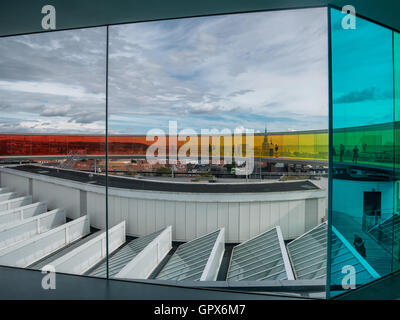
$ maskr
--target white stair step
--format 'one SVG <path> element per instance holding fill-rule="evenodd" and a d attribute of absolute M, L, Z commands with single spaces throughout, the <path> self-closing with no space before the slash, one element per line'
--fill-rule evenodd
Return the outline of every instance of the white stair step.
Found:
<path fill-rule="evenodd" d="M 0 250 L 0 264 L 3 265 L 19 267 L 26 267 L 76 240 L 81 238 L 90 233 L 90 224 L 88 216 L 84 216 L 62 225 L 44 233 L 40 234 L 11 246 Z"/>
<path fill-rule="evenodd" d="M 82 274 L 106 257 L 106 233 L 104 230 L 101 234 L 87 242 L 64 255 L 52 262 L 51 264 L 55 269 L 56 272 L 70 273 L 75 274 Z M 109 243 L 109 255 L 123 244 L 126 238 L 125 233 L 125 221 L 124 221 L 109 229 L 108 235 Z"/>
<path fill-rule="evenodd" d="M 40 234 L 59 226 L 65 224 L 66 220 L 66 214 L 64 209 L 56 209 L 21 221 L 17 224 L 9 225 L 3 228 L 0 228 L 0 250 L 4 248 L 24 240 L 31 238 L 36 235 Z"/>
<path fill-rule="evenodd" d="M 24 196 L 24 195 L 14 192 L 8 192 L 6 193 L 0 193 L 0 202 L 6 201 L 12 199 L 13 199 Z"/>
<path fill-rule="evenodd" d="M 20 197 L 13 199 L 1 202 L 0 203 L 0 213 L 3 211 L 7 211 L 12 209 L 32 204 L 32 196 L 26 196 L 24 197 Z"/>
<path fill-rule="evenodd" d="M 19 207 L 6 211 L 2 211 L 0 214 L 0 229 L 11 224 L 14 224 L 26 219 L 33 217 L 33 216 L 47 212 L 47 202 L 39 202 L 37 203 L 31 204 L 24 206 Z"/>

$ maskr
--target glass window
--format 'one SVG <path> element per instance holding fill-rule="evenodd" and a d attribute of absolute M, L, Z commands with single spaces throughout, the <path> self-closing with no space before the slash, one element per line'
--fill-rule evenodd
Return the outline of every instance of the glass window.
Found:
<path fill-rule="evenodd" d="M 400 159 L 400 122 L 399 124 L 400 116 L 400 33 L 394 31 L 393 35 L 394 39 L 394 82 L 395 90 L 394 94 L 395 102 L 395 143 L 394 147 L 395 161 L 395 179 L 397 180 L 395 184 L 395 207 L 396 209 L 392 224 L 393 232 L 393 270 L 400 270 L 400 202 L 400 183 L 399 179 Z"/>
<path fill-rule="evenodd" d="M 355 30 L 342 28 L 342 20 L 344 16 L 339 10 L 331 9 L 332 55 L 332 97 L 335 108 L 333 118 L 333 128 L 343 128 L 385 123 L 393 121 L 393 82 L 392 31 L 358 17 Z"/>
<path fill-rule="evenodd" d="M 204 270 L 214 270 L 211 278 L 220 281 L 255 281 L 293 278 L 285 242 L 296 238 L 325 221 L 327 208 L 328 128 L 327 8 L 314 9 L 226 15 L 116 25 L 109 28 L 109 219 L 111 227 L 125 220 L 127 241 L 134 241 L 165 228 L 171 227 L 171 237 L 164 239 L 164 248 L 149 272 L 142 272 L 141 278 L 172 280 L 200 280 Z M 224 237 L 215 243 L 203 240 L 206 234 Z M 260 236 L 270 230 L 274 236 L 271 243 Z"/>
<path fill-rule="evenodd" d="M 344 29 L 341 23 L 344 16 L 340 11 L 331 8 L 332 92 L 333 151 L 332 199 L 331 217 L 332 221 L 332 241 L 330 245 L 330 292 L 332 296 L 351 288 L 353 284 L 357 287 L 392 272 L 394 208 L 394 163 L 395 158 L 394 151 L 395 137 L 394 133 L 393 50 L 393 31 L 358 17 L 356 19 L 356 29 Z M 354 265 L 341 258 L 343 252 L 334 244 L 333 235 L 341 238 L 356 258 Z"/>
<path fill-rule="evenodd" d="M 326 8 L 307 9 L 212 16 L 116 25 L 107 27 L 45 33 L 0 39 L 0 112 L 0 264 L 37 269 L 54 267 L 56 272 L 130 280 L 149 279 L 174 284 L 179 281 L 231 281 L 233 286 L 248 281 L 293 280 L 293 266 L 287 253 L 287 243 L 323 223 L 327 219 L 328 117 L 328 52 Z M 324 269 L 308 270 L 313 261 L 309 261 L 303 275 L 319 279 L 326 277 Z M 308 286 L 302 294 L 323 294 L 320 284 Z M 109 113 L 106 133 L 106 108 Z"/>
<path fill-rule="evenodd" d="M 104 224 L 106 215 L 104 177 L 98 174 L 104 166 L 105 141 L 106 27 L 66 31 L 0 38 L 0 93 L 1 97 L 0 112 L 0 264 L 16 267 L 51 270 L 64 273 L 83 274 L 106 257 Z"/>
<path fill-rule="evenodd" d="M 396 116 L 395 120 L 398 121 L 400 120 L 400 33 L 396 32 L 393 33 L 394 39 L 394 61 L 395 93 L 395 116 Z"/>

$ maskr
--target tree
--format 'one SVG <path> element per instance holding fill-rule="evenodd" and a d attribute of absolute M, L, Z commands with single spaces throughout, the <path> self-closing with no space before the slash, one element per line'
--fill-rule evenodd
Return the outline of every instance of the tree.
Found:
<path fill-rule="evenodd" d="M 158 167 L 156 171 L 157 175 L 165 176 L 166 175 L 170 175 L 172 171 L 171 170 L 170 168 L 164 167 Z"/>

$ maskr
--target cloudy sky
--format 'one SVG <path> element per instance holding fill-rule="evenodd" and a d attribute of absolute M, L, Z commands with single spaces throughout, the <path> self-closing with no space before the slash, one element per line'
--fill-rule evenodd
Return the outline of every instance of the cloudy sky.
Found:
<path fill-rule="evenodd" d="M 169 119 L 178 121 L 178 128 L 206 129 L 243 127 L 263 131 L 266 123 L 269 131 L 321 129 L 328 127 L 328 78 L 326 9 L 315 9 L 229 15 L 132 24 L 110 27 L 109 94 L 110 132 L 116 134 L 145 134 L 151 128 L 167 128 Z M 98 28 L 0 39 L 0 132 L 65 132 L 104 133 L 105 28 Z"/>
<path fill-rule="evenodd" d="M 90 133 L 103 134 L 105 126 L 105 96 L 106 28 L 101 28 L 69 31 L 4 38 L 0 38 L 0 133 Z"/>

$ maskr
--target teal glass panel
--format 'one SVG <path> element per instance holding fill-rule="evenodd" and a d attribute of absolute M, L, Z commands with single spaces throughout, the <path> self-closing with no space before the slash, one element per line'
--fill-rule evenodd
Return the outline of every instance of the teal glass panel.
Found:
<path fill-rule="evenodd" d="M 400 180 L 400 122 L 399 124 L 400 118 L 400 33 L 394 32 L 393 37 L 394 51 L 394 87 L 395 109 L 395 149 L 394 147 L 395 155 L 395 174 L 396 178 L 395 189 L 395 214 L 393 226 L 393 270 L 400 270 Z"/>
<path fill-rule="evenodd" d="M 338 296 L 333 299 L 340 300 L 400 300 L 400 272 L 398 271 L 389 275 L 361 288 L 358 290 L 353 290 L 349 291 L 344 294 Z"/>
<path fill-rule="evenodd" d="M 330 251 L 328 296 L 331 297 L 366 284 L 390 273 L 394 270 L 394 228 L 397 220 L 395 216 L 395 143 L 396 139 L 395 130 L 394 96 L 393 31 L 358 17 L 356 19 L 356 29 L 343 29 L 341 20 L 346 16 L 340 11 L 331 8 L 332 102 L 332 172 L 330 220 L 330 243 L 328 247 Z M 344 252 L 352 257 L 351 264 L 345 257 Z"/>
<path fill-rule="evenodd" d="M 363 19 L 356 17 L 356 29 L 342 29 L 342 20 L 345 15 L 340 11 L 331 8 L 332 58 L 332 98 L 334 106 L 333 128 L 342 128 L 376 124 L 393 121 L 393 73 L 392 42 L 392 31 Z"/>
<path fill-rule="evenodd" d="M 400 120 L 400 33 L 394 32 L 394 70 L 395 92 L 395 120 L 398 121 Z"/>

